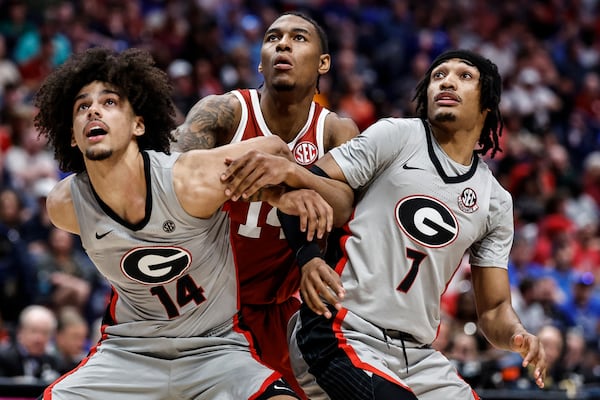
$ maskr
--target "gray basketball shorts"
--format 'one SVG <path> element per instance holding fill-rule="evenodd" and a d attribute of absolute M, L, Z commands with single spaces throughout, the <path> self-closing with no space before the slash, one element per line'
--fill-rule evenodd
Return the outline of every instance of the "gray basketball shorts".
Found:
<path fill-rule="evenodd" d="M 291 319 L 288 326 L 291 365 L 298 381 L 307 395 L 312 400 L 344 399 L 351 400 L 382 399 L 387 397 L 377 396 L 375 384 L 383 382 L 389 387 L 389 382 L 397 387 L 396 392 L 406 392 L 406 398 L 416 398 L 423 400 L 456 399 L 467 400 L 480 399 L 472 389 L 458 374 L 455 368 L 442 353 L 422 344 L 392 338 L 384 334 L 382 329 L 372 324 L 346 309 L 339 311 L 330 306 L 333 315 L 331 319 L 316 315 L 304 303 L 301 308 Z M 393 398 L 405 398 L 400 395 Z"/>
<path fill-rule="evenodd" d="M 60 378 L 45 390 L 44 399 L 60 400 L 89 399 L 147 400 L 157 399 L 237 400 L 260 396 L 267 387 L 278 380 L 281 375 L 259 362 L 248 346 L 248 342 L 243 334 L 234 331 L 229 322 L 215 336 L 182 338 L 134 338 L 112 337 L 105 339 L 93 350 L 87 360 L 74 370 Z"/>

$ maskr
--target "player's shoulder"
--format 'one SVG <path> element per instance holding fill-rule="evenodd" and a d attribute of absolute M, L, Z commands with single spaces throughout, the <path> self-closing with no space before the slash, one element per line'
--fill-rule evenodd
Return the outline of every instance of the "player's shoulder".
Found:
<path fill-rule="evenodd" d="M 377 137 L 381 140 L 393 143 L 404 145 L 422 143 L 425 145 L 426 141 L 425 131 L 425 126 L 422 120 L 418 118 L 385 117 L 378 120 L 364 131 L 363 134 L 373 137 Z"/>
<path fill-rule="evenodd" d="M 55 185 L 47 196 L 46 202 L 46 206 L 50 219 L 54 225 L 64 230 L 75 233 L 78 233 L 78 226 L 75 215 L 71 185 L 78 175 L 73 174 L 64 178 Z"/>
<path fill-rule="evenodd" d="M 489 180 L 492 186 L 491 190 L 491 194 L 492 198 L 496 199 L 500 204 L 505 204 L 505 207 L 512 207 L 512 196 L 510 193 L 502 184 L 498 179 L 488 164 L 480 157 L 478 166 L 479 168 L 479 173 L 485 175 L 485 180 Z"/>
<path fill-rule="evenodd" d="M 332 111 L 330 111 L 326 117 L 324 125 L 324 140 L 327 145 L 328 149 L 335 147 L 345 142 L 358 135 L 360 132 L 355 122 L 350 117 L 343 117 Z"/>
<path fill-rule="evenodd" d="M 415 129 L 425 130 L 425 126 L 423 120 L 419 118 L 405 117 L 388 117 L 384 118 L 381 118 L 378 122 L 382 124 L 386 124 L 391 125 L 402 131 L 414 132 Z"/>
<path fill-rule="evenodd" d="M 230 141 L 240 121 L 242 113 L 242 107 L 241 100 L 232 92 L 228 92 L 223 94 L 214 94 L 206 96 L 199 100 L 190 110 L 186 116 L 184 123 L 179 126 L 173 133 L 178 144 L 172 148 L 182 151 L 199 148 L 209 148 L 227 143 Z"/>
<path fill-rule="evenodd" d="M 234 92 L 230 91 L 222 94 L 214 94 L 208 95 L 202 98 L 197 104 L 198 111 L 206 111 L 207 107 L 218 110 L 223 111 L 234 111 L 240 109 L 241 105 L 240 101 L 238 97 Z"/>

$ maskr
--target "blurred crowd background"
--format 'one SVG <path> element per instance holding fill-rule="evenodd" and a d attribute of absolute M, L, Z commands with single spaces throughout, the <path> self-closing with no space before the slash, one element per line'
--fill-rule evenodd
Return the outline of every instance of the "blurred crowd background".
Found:
<path fill-rule="evenodd" d="M 195 102 L 208 94 L 220 94 L 232 89 L 258 87 L 263 80 L 257 69 L 264 30 L 282 11 L 301 10 L 315 18 L 327 31 L 333 63 L 331 71 L 322 78 L 316 100 L 338 113 L 353 118 L 362 130 L 383 116 L 411 116 L 413 89 L 437 54 L 454 47 L 476 50 L 496 63 L 503 78 L 502 112 L 504 117 L 503 152 L 488 161 L 501 182 L 514 197 L 516 232 L 509 270 L 514 305 L 526 327 L 543 338 L 550 367 L 545 390 L 560 390 L 573 395 L 600 387 L 600 1 L 596 0 L 405 0 L 338 1 L 316 0 L 96 0 L 92 1 L 0 0 L 0 376 L 14 376 L 4 360 L 23 348 L 30 358 L 21 379 L 51 380 L 76 364 L 99 338 L 99 325 L 110 289 L 86 256 L 77 238 L 50 225 L 44 206 L 47 193 L 62 175 L 51 151 L 31 123 L 36 112 L 31 101 L 42 80 L 71 54 L 96 45 L 120 50 L 134 46 L 148 49 L 173 81 L 179 122 Z M 443 298 L 444 313 L 436 347 L 454 361 L 464 378 L 477 389 L 527 390 L 534 387 L 529 371 L 521 366 L 520 357 L 492 349 L 477 330 L 467 257 Z"/>

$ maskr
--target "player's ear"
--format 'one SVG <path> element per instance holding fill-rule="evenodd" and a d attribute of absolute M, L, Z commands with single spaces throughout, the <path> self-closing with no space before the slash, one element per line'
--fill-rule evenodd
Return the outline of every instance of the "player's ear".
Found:
<path fill-rule="evenodd" d="M 263 71 L 262 63 L 259 63 L 258 68 L 258 72 L 260 73 L 264 72 Z"/>
<path fill-rule="evenodd" d="M 139 116 L 135 116 L 134 127 L 134 135 L 137 136 L 142 136 L 145 132 L 145 125 L 143 117 Z"/>
<path fill-rule="evenodd" d="M 75 147 L 77 146 L 76 141 L 74 135 L 73 128 L 71 128 L 71 147 Z"/>
<path fill-rule="evenodd" d="M 331 56 L 328 54 L 323 54 L 321 55 L 320 55 L 318 71 L 322 75 L 328 72 L 330 68 L 331 64 Z"/>

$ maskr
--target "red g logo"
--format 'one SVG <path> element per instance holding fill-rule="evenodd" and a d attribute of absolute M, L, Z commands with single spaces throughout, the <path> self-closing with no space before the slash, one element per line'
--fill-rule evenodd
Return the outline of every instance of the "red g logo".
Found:
<path fill-rule="evenodd" d="M 318 149 L 313 143 L 309 142 L 299 142 L 294 148 L 293 152 L 296 162 L 301 165 L 309 165 L 313 163 L 317 160 L 318 156 Z"/>

